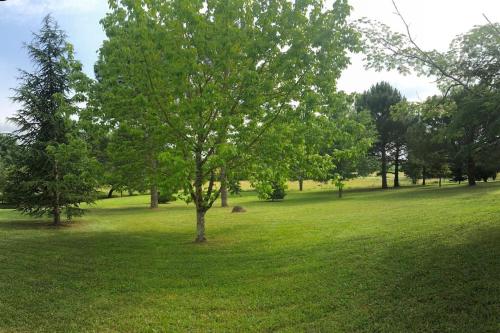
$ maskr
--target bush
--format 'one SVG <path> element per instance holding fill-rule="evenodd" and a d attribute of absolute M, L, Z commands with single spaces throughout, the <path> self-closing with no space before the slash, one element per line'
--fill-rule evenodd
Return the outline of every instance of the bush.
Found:
<path fill-rule="evenodd" d="M 272 200 L 270 201 L 283 200 L 286 195 L 285 191 L 287 187 L 286 181 L 280 180 L 273 180 L 271 181 L 264 181 L 254 182 L 254 186 L 258 194 L 258 197 L 263 200 Z"/>
<path fill-rule="evenodd" d="M 165 189 L 160 189 L 158 197 L 158 203 L 163 204 L 173 201 L 174 201 L 177 199 L 175 195 L 174 191 L 169 190 Z"/>
<path fill-rule="evenodd" d="M 286 189 L 286 183 L 277 182 L 273 182 L 271 186 L 272 186 L 272 192 L 270 196 L 270 198 L 272 201 L 279 200 L 283 200 L 286 195 L 285 191 Z"/>
<path fill-rule="evenodd" d="M 228 181 L 228 187 L 229 193 L 233 194 L 234 195 L 239 195 L 241 191 L 241 185 L 239 181 Z"/>

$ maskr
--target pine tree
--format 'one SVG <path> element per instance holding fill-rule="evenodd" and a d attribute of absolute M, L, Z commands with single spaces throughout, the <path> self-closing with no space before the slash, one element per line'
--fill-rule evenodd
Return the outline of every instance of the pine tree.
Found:
<path fill-rule="evenodd" d="M 36 216 L 51 215 L 55 225 L 61 224 L 61 214 L 65 212 L 68 218 L 81 214 L 80 202 L 93 202 L 95 191 L 95 183 L 93 175 L 94 161 L 89 157 L 85 142 L 78 137 L 77 123 L 74 119 L 78 111 L 78 103 L 83 101 L 84 95 L 81 91 L 89 81 L 81 71 L 81 64 L 73 58 L 72 46 L 66 42 L 66 35 L 49 15 L 43 19 L 42 27 L 39 33 L 34 33 L 33 41 L 25 46 L 33 63 L 33 72 L 20 71 L 19 86 L 15 90 L 14 101 L 22 106 L 11 120 L 18 126 L 16 135 L 21 153 L 14 163 L 8 176 L 5 191 L 7 200 L 16 205 L 17 209 L 25 213 Z"/>

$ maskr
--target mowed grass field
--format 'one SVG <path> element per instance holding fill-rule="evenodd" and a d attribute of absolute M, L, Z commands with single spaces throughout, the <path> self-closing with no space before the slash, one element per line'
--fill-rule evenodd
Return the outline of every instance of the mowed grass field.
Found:
<path fill-rule="evenodd" d="M 46 220 L 33 220 L 10 210 L 0 210 L 0 332 L 358 332 L 500 332 L 500 182 L 481 184 L 474 188 L 461 185 L 406 187 L 396 190 L 362 189 L 376 183 L 372 178 L 351 183 L 341 200 L 331 187 L 307 183 L 305 192 L 295 191 L 293 185 L 284 202 L 259 202 L 253 192 L 245 192 L 241 197 L 230 197 L 230 205 L 243 205 L 248 212 L 240 214 L 230 214 L 231 208 L 213 208 L 207 215 L 207 244 L 195 244 L 195 213 L 193 207 L 180 202 L 167 204 L 156 210 L 148 209 L 148 196 L 136 196 L 101 200 L 83 217 L 66 227 L 51 228 Z"/>

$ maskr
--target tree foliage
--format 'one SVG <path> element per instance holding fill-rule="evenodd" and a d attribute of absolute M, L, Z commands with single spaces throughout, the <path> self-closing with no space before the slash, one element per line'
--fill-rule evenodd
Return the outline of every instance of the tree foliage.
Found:
<path fill-rule="evenodd" d="M 402 144 L 401 140 L 404 135 L 404 124 L 400 121 L 392 116 L 392 107 L 404 100 L 399 91 L 386 82 L 380 82 L 373 86 L 367 91 L 360 95 L 356 100 L 356 107 L 358 111 L 366 111 L 370 113 L 375 127 L 377 137 L 372 149 L 373 153 L 380 161 L 380 173 L 382 177 L 382 188 L 388 188 L 387 175 L 392 154 L 395 157 L 391 159 L 395 161 L 401 156 Z"/>
<path fill-rule="evenodd" d="M 476 86 L 488 87 L 488 89 L 498 89 L 500 84 L 500 50 L 498 46 L 500 42 L 500 24 L 488 22 L 484 25 L 475 27 L 469 31 L 456 37 L 451 43 L 447 51 L 443 52 L 435 50 L 425 50 L 415 40 L 408 24 L 393 0 L 396 13 L 400 18 L 405 28 L 405 33 L 392 31 L 387 25 L 373 20 L 363 19 L 358 22 L 358 28 L 362 33 L 367 64 L 367 68 L 397 70 L 405 75 L 414 71 L 422 75 L 435 77 L 440 87 L 445 91 L 449 91 L 453 88 L 458 87 L 466 89 Z"/>
<path fill-rule="evenodd" d="M 81 71 L 81 65 L 73 57 L 72 47 L 66 40 L 66 35 L 59 29 L 57 23 L 49 16 L 45 16 L 40 33 L 35 33 L 33 40 L 26 48 L 34 66 L 33 72 L 20 71 L 20 82 L 13 100 L 22 106 L 12 120 L 17 126 L 16 138 L 19 144 L 19 153 L 10 170 L 5 188 L 6 199 L 23 212 L 38 216 L 46 214 L 53 216 L 55 224 L 60 224 L 60 212 L 65 212 L 68 218 L 83 212 L 78 206 L 82 202 L 93 202 L 96 184 L 93 177 L 94 161 L 89 156 L 85 142 L 80 138 L 74 117 L 79 111 L 78 104 L 85 100 L 85 92 L 89 82 Z"/>
<path fill-rule="evenodd" d="M 145 1 L 119 1 L 111 0 L 111 12 L 102 20 L 108 39 L 100 50 L 100 70 L 104 81 L 110 85 L 117 83 L 123 91 L 116 98 L 137 97 L 167 130 L 170 143 L 185 160 L 189 176 L 185 187 L 197 210 L 197 241 L 205 241 L 205 214 L 217 198 L 221 190 L 215 185 L 221 167 L 232 170 L 246 163 L 265 133 L 277 119 L 293 110 L 295 105 L 308 101 L 313 105 L 328 105 L 330 96 L 334 93 L 335 82 L 348 63 L 348 50 L 356 47 L 357 34 L 346 21 L 350 8 L 345 0 L 336 1 L 331 9 L 324 10 L 323 1 L 315 0 L 291 2 L 285 0 L 271 1 L 184 1 L 178 0 L 161 2 Z"/>

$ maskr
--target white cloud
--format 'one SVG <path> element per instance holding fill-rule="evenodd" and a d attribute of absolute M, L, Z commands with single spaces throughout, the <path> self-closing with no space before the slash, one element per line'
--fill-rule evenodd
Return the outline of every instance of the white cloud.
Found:
<path fill-rule="evenodd" d="M 48 13 L 74 13 L 76 12 L 82 14 L 88 13 L 107 6 L 107 0 L 27 0 L 9 0 L 0 4 L 1 9 L 0 18 L 5 19 L 18 19 L 16 20 L 29 19 L 33 16 L 37 16 L 44 15 Z"/>
<path fill-rule="evenodd" d="M 386 81 L 396 88 L 411 101 L 423 101 L 428 97 L 434 95 L 439 94 L 439 91 L 434 83 L 432 78 L 422 77 L 415 75 L 410 75 L 404 76 L 395 71 L 387 72 L 377 72 L 374 70 L 366 70 L 363 65 L 362 55 L 354 55 L 351 59 L 352 63 L 342 74 L 341 78 L 338 83 L 338 88 L 349 93 L 354 92 L 362 92 L 367 90 L 374 84 L 381 81 Z"/>
<path fill-rule="evenodd" d="M 409 24 L 414 38 L 423 48 L 430 49 L 446 50 L 452 39 L 457 35 L 466 32 L 476 25 L 487 24 L 483 14 L 487 15 L 494 22 L 500 22 L 500 0 L 480 0 L 468 1 L 446 0 L 395 0 L 400 10 Z M 364 71 L 362 57 L 357 56 L 352 58 L 352 65 L 344 72 L 338 85 L 340 89 L 350 92 L 362 92 L 378 81 L 387 81 L 396 87 L 410 100 L 421 100 L 438 92 L 432 78 L 418 77 L 414 75 L 402 76 L 395 72 L 386 72 Z M 386 24 L 396 31 L 404 32 L 404 26 L 399 17 L 397 17 L 391 0 L 350 0 L 349 3 L 353 6 L 352 19 L 366 17 L 380 21 Z"/>

